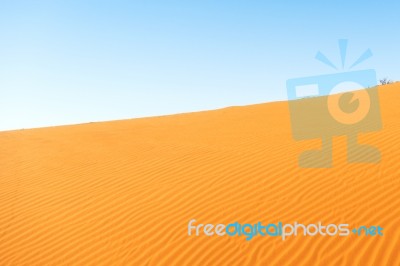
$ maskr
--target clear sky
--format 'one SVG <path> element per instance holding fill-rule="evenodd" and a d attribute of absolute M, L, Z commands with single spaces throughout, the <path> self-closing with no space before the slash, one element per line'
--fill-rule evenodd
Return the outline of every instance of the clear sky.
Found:
<path fill-rule="evenodd" d="M 4 130 L 120 119 L 212 109 L 235 105 L 242 105 L 287 99 L 286 90 L 286 79 L 336 72 L 313 58 L 320 50 L 336 63 L 340 62 L 337 40 L 343 38 L 349 39 L 348 59 L 353 61 L 369 47 L 375 55 L 355 69 L 375 68 L 379 78 L 386 77 L 400 81 L 400 56 L 399 49 L 400 1 L 164 1 L 77 1 L 36 1 L 0 0 L 0 130 Z"/>

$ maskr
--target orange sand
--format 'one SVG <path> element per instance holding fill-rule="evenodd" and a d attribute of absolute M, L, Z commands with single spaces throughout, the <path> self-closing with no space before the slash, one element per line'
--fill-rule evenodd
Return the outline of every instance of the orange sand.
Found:
<path fill-rule="evenodd" d="M 348 164 L 345 159 L 345 137 L 334 138 L 334 167 L 330 169 L 300 169 L 297 165 L 297 157 L 301 151 L 320 145 L 318 140 L 297 142 L 292 139 L 287 101 L 202 112 L 160 117 L 4 132 L 0 134 L 0 265 L 318 265 L 400 265 L 400 83 L 379 88 L 384 129 L 380 132 L 362 135 L 361 141 L 378 147 L 382 153 L 382 162 L 378 164 Z M 359 236 L 338 237 L 306 236 L 290 237 L 283 242 L 279 237 L 255 237 L 250 242 L 241 237 L 194 237 L 187 236 L 187 225 L 190 219 L 196 219 L 198 223 L 255 223 L 259 221 L 291 223 L 348 223 L 352 226 L 377 225 L 384 227 L 384 237 Z"/>

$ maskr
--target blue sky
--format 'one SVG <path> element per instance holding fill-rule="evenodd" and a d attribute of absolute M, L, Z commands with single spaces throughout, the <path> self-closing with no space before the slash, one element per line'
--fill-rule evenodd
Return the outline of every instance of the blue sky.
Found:
<path fill-rule="evenodd" d="M 180 1 L 1 1 L 0 2 L 0 72 L 0 130 L 27 128 L 130 118 L 212 109 L 235 105 L 242 105 L 287 99 L 286 90 L 286 79 L 336 72 L 313 58 L 319 49 L 336 63 L 340 62 L 337 40 L 343 38 L 349 39 L 348 59 L 350 63 L 369 47 L 375 55 L 355 69 L 375 68 L 379 78 L 386 77 L 400 81 L 398 46 L 400 42 L 398 34 L 400 2 L 396 1 L 280 1 Z"/>

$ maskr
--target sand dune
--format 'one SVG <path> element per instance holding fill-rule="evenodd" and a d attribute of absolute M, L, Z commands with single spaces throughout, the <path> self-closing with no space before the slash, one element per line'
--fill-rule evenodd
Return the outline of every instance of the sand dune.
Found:
<path fill-rule="evenodd" d="M 295 142 L 292 137 L 287 102 L 280 102 L 169 116 L 4 132 L 0 133 L 0 265 L 345 265 L 400 265 L 400 140 L 400 84 L 393 84 L 379 88 L 384 129 L 380 132 L 361 135 L 361 141 L 378 147 L 382 153 L 382 162 L 378 164 L 348 164 L 345 159 L 345 137 L 334 138 L 334 166 L 329 169 L 304 169 L 298 167 L 297 158 L 300 152 L 321 145 L 319 140 Z M 322 221 L 328 223 L 350 223 L 354 225 L 380 225 L 386 229 L 384 237 L 358 236 L 351 235 L 347 237 L 298 236 L 284 240 L 272 237 L 256 237 L 247 242 L 243 237 L 187 236 L 187 226 L 190 219 L 195 219 L 200 223 L 255 223 L 259 221 L 292 223 L 296 221 L 307 224 Z"/>

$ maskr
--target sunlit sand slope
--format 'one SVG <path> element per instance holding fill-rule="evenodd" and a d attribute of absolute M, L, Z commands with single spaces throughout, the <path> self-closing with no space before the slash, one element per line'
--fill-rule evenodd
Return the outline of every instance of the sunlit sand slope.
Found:
<path fill-rule="evenodd" d="M 377 146 L 382 151 L 382 162 L 378 164 L 348 164 L 346 160 L 345 137 L 335 137 L 333 144 L 333 167 L 329 169 L 303 169 L 298 167 L 298 155 L 305 150 L 319 147 L 320 140 L 294 142 L 291 132 L 288 102 L 280 102 L 169 116 L 5 132 L 0 132 L 0 265 L 342 265 L 400 265 L 400 85 L 389 85 L 379 88 L 383 125 L 383 131 L 361 135 L 360 142 Z M 278 237 L 255 237 L 249 242 L 243 237 L 187 236 L 187 225 L 190 219 L 196 219 L 198 223 L 254 223 L 258 222 L 309 223 L 348 223 L 352 226 L 379 225 L 384 228 L 384 236 L 378 237 L 351 235 L 347 237 L 297 236 L 283 240 Z"/>

